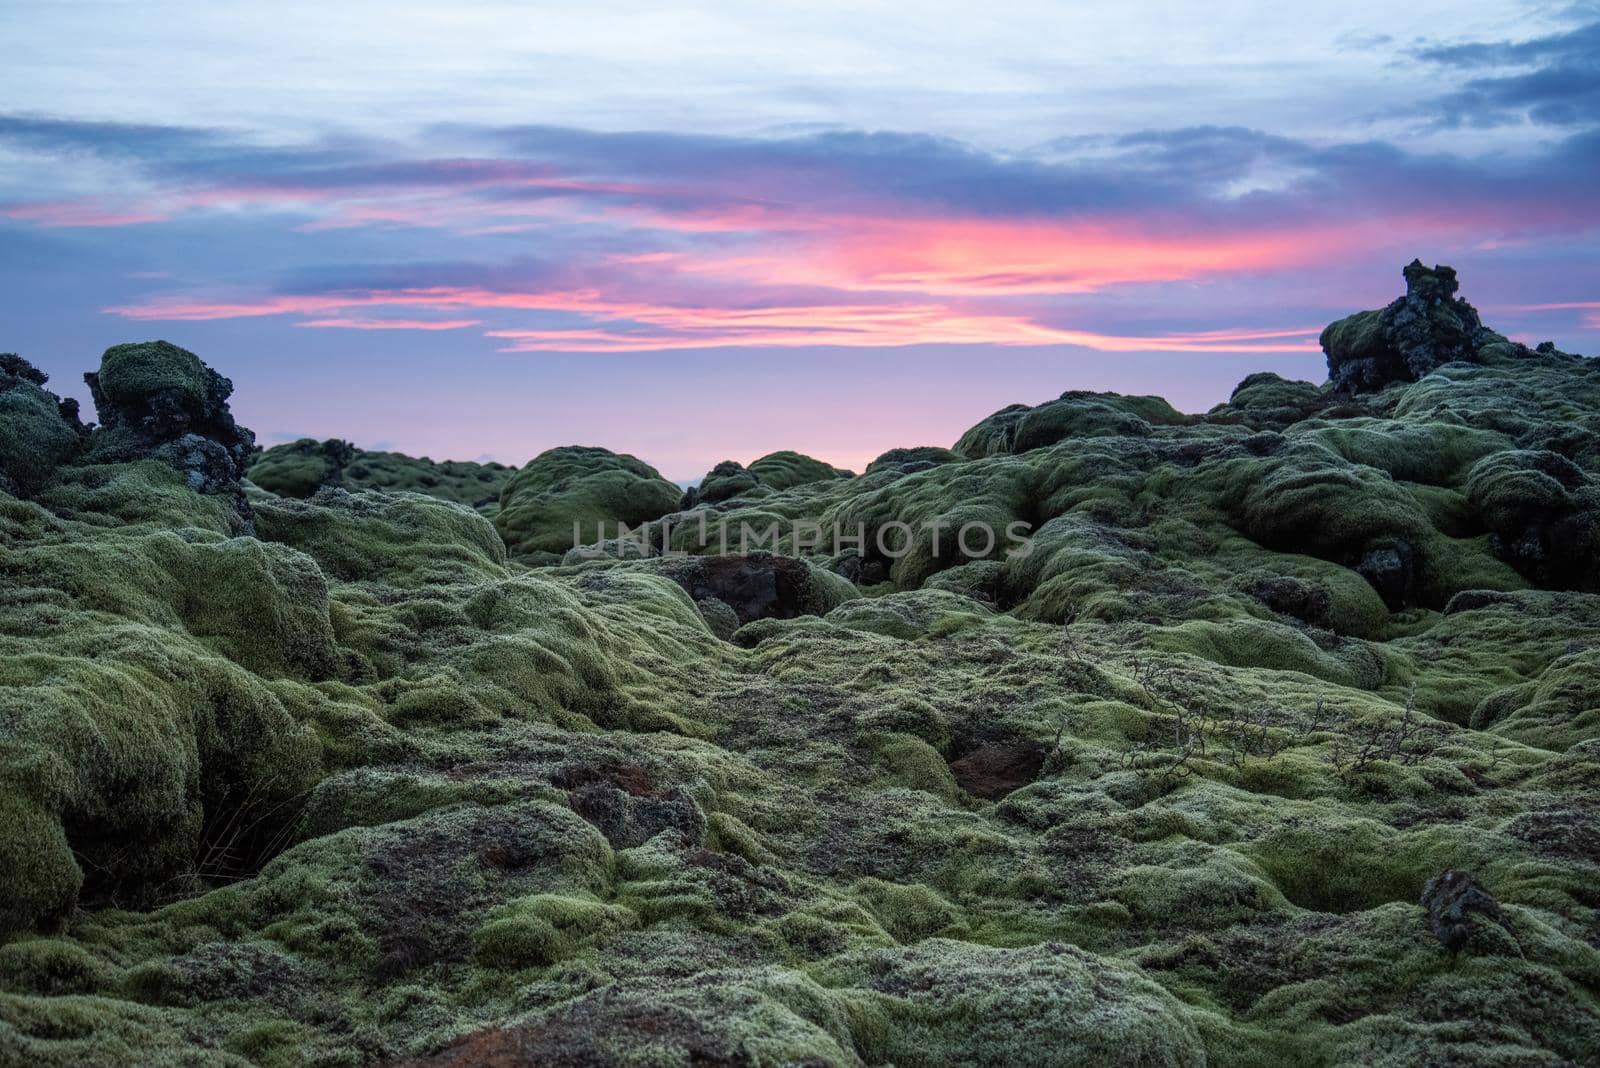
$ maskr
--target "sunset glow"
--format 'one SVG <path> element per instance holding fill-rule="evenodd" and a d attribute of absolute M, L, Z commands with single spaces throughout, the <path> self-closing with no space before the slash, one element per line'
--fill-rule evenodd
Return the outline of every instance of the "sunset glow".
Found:
<path fill-rule="evenodd" d="M 739 392 L 760 363 L 843 353 L 865 393 L 892 395 L 930 359 L 980 359 L 998 397 L 1037 399 L 1090 383 L 1207 406 L 1224 399 L 1242 369 L 1320 378 L 1319 327 L 1340 313 L 1389 300 L 1409 259 L 1455 263 L 1474 299 L 1514 336 L 1591 350 L 1599 332 L 1600 134 L 1581 100 L 1562 111 L 1527 94 L 1559 94 L 1559 78 L 1539 79 L 1541 57 L 1581 53 L 1586 24 L 1550 15 L 1528 49 L 1434 47 L 1431 22 L 1384 9 L 1411 33 L 1368 46 L 1299 41 L 1304 28 L 1223 14 L 1190 28 L 1230 63 L 1162 67 L 1185 86 L 1154 111 L 1140 103 L 1148 72 L 1124 71 L 1098 41 L 1058 54 L 1068 37 L 1007 25 L 1004 68 L 967 71 L 973 85 L 926 79 L 904 41 L 872 37 L 885 85 L 835 70 L 803 90 L 680 97 L 684 67 L 727 65 L 729 52 L 613 54 L 602 38 L 572 37 L 573 69 L 610 72 L 569 92 L 521 66 L 514 25 L 473 42 L 470 69 L 509 63 L 494 85 L 430 101 L 405 80 L 368 75 L 361 108 L 280 95 L 270 66 L 240 66 L 229 83 L 180 112 L 169 97 L 192 88 L 161 77 L 138 99 L 108 90 L 68 108 L 42 93 L 51 71 L 12 66 L 14 112 L 0 116 L 0 226 L 14 339 L 71 392 L 79 365 L 110 343 L 155 334 L 203 351 L 243 381 L 295 360 L 355 393 L 375 366 L 431 383 L 424 390 L 467 407 L 514 363 L 547 384 L 560 410 L 513 441 L 478 441 L 468 428 L 401 419 L 411 448 L 516 462 L 561 439 L 654 438 L 645 428 L 569 424 L 567 412 L 608 409 L 668 355 L 677 380 L 654 386 L 663 396 L 709 380 L 730 391 L 674 475 L 694 478 L 769 397 Z M 758 450 L 797 446 L 845 464 L 863 459 L 842 429 L 767 408 Z M 268 437 L 333 431 L 262 398 L 250 414 Z M 940 414 L 925 401 L 913 436 L 943 444 L 983 411 Z M 1491 41 L 1497 25 L 1459 15 L 1453 32 Z M 262 53 L 292 66 L 294 49 L 264 30 Z M 1339 16 L 1348 34 L 1376 15 L 1357 6 Z M 135 65 L 148 55 L 107 39 L 101 47 Z M 470 14 L 438 33 L 463 48 Z M 760 86 L 777 54 L 734 79 Z M 368 417 L 374 439 L 395 422 L 374 409 Z M 779 427 L 804 428 L 808 441 L 779 440 Z M 1299 77 L 1308 64 L 1332 63 L 1325 77 Z M 1040 27 L 1073 17 L 1041 8 Z M 391 392 L 371 405 L 412 404 Z"/>

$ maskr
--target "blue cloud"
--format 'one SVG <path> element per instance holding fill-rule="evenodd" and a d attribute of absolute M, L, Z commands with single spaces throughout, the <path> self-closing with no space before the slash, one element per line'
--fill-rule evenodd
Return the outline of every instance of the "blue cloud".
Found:
<path fill-rule="evenodd" d="M 1523 41 L 1476 42 L 1430 46 L 1417 51 L 1418 58 L 1455 70 L 1493 70 L 1497 72 L 1467 79 L 1459 88 L 1427 103 L 1441 125 L 1489 127 L 1529 121 L 1545 125 L 1568 127 L 1600 123 L 1600 20 L 1563 32 Z"/>

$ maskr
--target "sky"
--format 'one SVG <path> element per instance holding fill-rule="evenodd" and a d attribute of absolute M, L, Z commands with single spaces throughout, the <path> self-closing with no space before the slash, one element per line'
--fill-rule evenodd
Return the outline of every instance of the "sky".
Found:
<path fill-rule="evenodd" d="M 1146 2 L 483 3 L 3 2 L 0 12 L 0 349 L 21 352 L 88 407 L 81 376 L 110 344 L 161 337 L 190 349 L 235 381 L 234 411 L 265 446 L 310 435 L 434 457 L 521 463 L 552 445 L 595 444 L 640 455 L 672 479 L 693 480 L 715 463 L 789 447 L 856 470 L 889 447 L 949 443 L 992 410 L 1081 388 L 1164 395 L 1185 410 L 1206 410 L 1255 369 L 1322 382 L 1321 326 L 1399 295 L 1404 262 L 1452 263 L 1487 322 L 1515 338 L 1600 355 L 1600 2 L 1230 3 Z"/>

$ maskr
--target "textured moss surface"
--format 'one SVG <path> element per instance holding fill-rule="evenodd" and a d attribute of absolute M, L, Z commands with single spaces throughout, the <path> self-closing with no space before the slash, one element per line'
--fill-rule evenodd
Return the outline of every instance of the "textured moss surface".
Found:
<path fill-rule="evenodd" d="M 517 469 L 493 462 L 434 461 L 426 457 L 414 458 L 395 452 L 363 450 L 336 438 L 325 441 L 304 439 L 266 449 L 251 465 L 247 476 L 262 489 L 281 496 L 306 498 L 328 485 L 354 492 L 367 489 L 418 493 L 464 504 L 491 515 L 498 507 L 501 490 Z"/>
<path fill-rule="evenodd" d="M 1493 354 L 1360 395 L 1255 374 L 1207 416 L 1180 416 L 1156 400 L 1084 393 L 986 418 L 953 449 L 901 449 L 852 478 L 788 453 L 722 472 L 723 491 L 686 500 L 643 462 L 597 449 L 552 449 L 507 481 L 493 521 L 448 486 L 431 495 L 352 481 L 356 453 L 336 482 L 282 472 L 328 455 L 319 444 L 269 454 L 282 494 L 253 494 L 254 535 L 236 536 L 229 506 L 159 462 L 77 465 L 77 445 L 37 467 L 25 496 L 0 495 L 0 1064 L 428 1065 L 1579 1064 L 1600 1061 L 1600 597 L 1595 548 L 1600 442 L 1600 365 L 1555 353 Z M 1500 905 L 1454 953 L 1433 936 L 1420 895 L 1447 868 L 1469 872 Z M 569 554 L 573 519 L 646 525 L 639 539 Z M 721 522 L 773 529 L 778 545 L 743 554 L 717 544 Z M 1024 525 L 1030 546 L 961 544 L 967 523 Z M 810 530 L 836 523 L 865 539 L 841 550 Z M 909 523 L 903 554 L 883 552 L 876 536 Z"/>
<path fill-rule="evenodd" d="M 632 456 L 594 447 L 571 446 L 547 450 L 522 467 L 503 487 L 495 523 L 511 554 L 534 563 L 552 563 L 572 547 L 614 536 L 618 523 L 632 528 L 658 518 L 676 508 L 682 493 L 677 486 L 663 479 L 654 468 Z"/>

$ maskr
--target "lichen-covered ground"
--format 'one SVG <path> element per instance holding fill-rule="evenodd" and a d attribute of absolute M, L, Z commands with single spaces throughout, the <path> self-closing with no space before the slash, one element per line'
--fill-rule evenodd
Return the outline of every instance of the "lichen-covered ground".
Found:
<path fill-rule="evenodd" d="M 1586 1065 L 1600 1055 L 1600 362 L 1517 346 L 1483 328 L 1425 271 L 1402 302 L 1325 336 L 1339 390 L 1256 374 L 1209 415 L 1183 417 L 1158 399 L 1082 393 L 994 414 L 949 448 L 896 449 L 856 477 L 791 453 L 720 467 L 681 501 L 643 461 L 590 449 L 553 450 L 504 478 L 497 507 L 348 486 L 348 455 L 282 497 L 239 480 L 248 444 L 226 416 L 227 383 L 171 345 L 114 348 L 98 373 L 99 428 L 87 428 L 20 359 L 0 361 L 0 1064 L 825 1065 Z M 1033 551 L 967 560 L 953 538 L 962 523 L 1027 524 Z M 780 525 L 780 555 L 720 556 L 699 534 L 721 522 Z M 647 539 L 564 553 L 554 533 L 605 518 L 653 522 Z M 867 549 L 798 546 L 810 524 L 868 530 Z M 910 553 L 889 557 L 871 535 L 895 521 L 916 527 Z"/>

